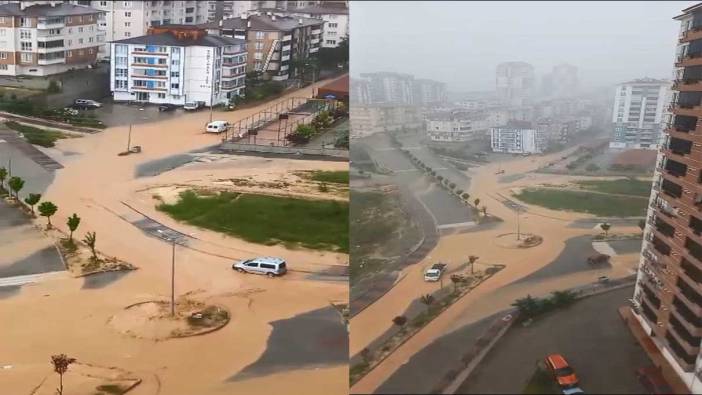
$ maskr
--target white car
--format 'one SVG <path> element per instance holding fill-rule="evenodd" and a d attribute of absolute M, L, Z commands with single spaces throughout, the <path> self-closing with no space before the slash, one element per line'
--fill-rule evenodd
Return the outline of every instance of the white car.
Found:
<path fill-rule="evenodd" d="M 84 108 L 99 108 L 103 105 L 102 104 L 96 101 L 87 99 L 75 99 L 74 104 L 75 107 Z"/>
<path fill-rule="evenodd" d="M 439 281 L 447 265 L 442 263 L 438 263 L 433 265 L 425 271 L 424 276 L 424 280 L 428 282 L 434 282 Z"/>
<path fill-rule="evenodd" d="M 186 102 L 183 107 L 183 109 L 189 111 L 193 111 L 199 109 L 201 106 L 199 102 Z"/>
<path fill-rule="evenodd" d="M 206 127 L 206 132 L 209 133 L 221 133 L 226 131 L 229 129 L 230 125 L 227 121 L 213 121 L 209 123 L 208 123 Z"/>

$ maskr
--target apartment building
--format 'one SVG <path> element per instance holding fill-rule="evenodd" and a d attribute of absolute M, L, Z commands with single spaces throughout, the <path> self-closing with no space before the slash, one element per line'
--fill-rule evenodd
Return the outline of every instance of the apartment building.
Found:
<path fill-rule="evenodd" d="M 490 128 L 498 125 L 493 123 L 493 119 L 487 111 L 470 111 L 450 110 L 448 111 L 436 111 L 431 113 L 426 116 L 426 132 L 427 136 L 431 141 L 438 142 L 464 142 L 474 140 L 488 135 Z"/>
<path fill-rule="evenodd" d="M 333 48 L 338 47 L 343 38 L 348 39 L 349 35 L 349 9 L 343 4 L 333 5 L 324 4 L 316 6 L 301 8 L 288 8 L 288 15 L 295 17 L 303 17 L 320 19 L 324 21 L 322 36 L 321 46 L 325 48 Z"/>
<path fill-rule="evenodd" d="M 371 135 L 377 133 L 402 131 L 403 130 L 418 130 L 424 128 L 423 112 L 420 107 L 412 106 L 380 105 L 367 106 L 369 105 L 358 105 L 353 107 L 350 113 L 350 121 L 351 125 L 350 138 L 359 138 Z"/>
<path fill-rule="evenodd" d="M 699 146 L 702 141 L 702 127 L 699 121 L 702 116 L 702 85 L 699 78 L 702 67 L 702 3 L 685 9 L 676 19 L 682 23 L 675 66 L 677 78 L 673 86 L 672 116 L 664 131 L 664 142 L 660 148 L 648 213 L 633 302 L 637 320 L 674 370 L 693 393 L 702 393 L 702 375 L 700 371 L 700 346 L 702 339 L 702 235 L 702 150 Z"/>
<path fill-rule="evenodd" d="M 413 98 L 414 104 L 424 106 L 439 106 L 446 102 L 447 98 L 446 84 L 444 83 L 427 79 L 415 79 L 413 86 L 414 91 L 413 94 Z"/>
<path fill-rule="evenodd" d="M 209 34 L 244 39 L 248 44 L 248 58 L 247 71 L 255 71 L 263 73 L 264 78 L 268 78 L 279 81 L 289 79 L 296 63 L 316 56 L 320 48 L 324 22 L 320 19 L 286 16 L 270 12 L 255 12 L 250 14 L 245 13 L 236 18 L 230 18 L 201 25 Z"/>
<path fill-rule="evenodd" d="M 522 106 L 528 104 L 531 99 L 534 95 L 536 79 L 533 66 L 524 62 L 506 62 L 498 65 L 496 71 L 496 89 L 498 97 L 501 100 L 507 105 L 512 106 Z"/>
<path fill-rule="evenodd" d="M 549 98 L 557 98 L 573 96 L 577 93 L 578 87 L 578 69 L 576 66 L 568 64 L 561 64 L 554 66 L 551 72 L 545 75 L 542 81 L 542 96 Z"/>
<path fill-rule="evenodd" d="M 491 148 L 493 152 L 520 154 L 536 154 L 541 153 L 546 149 L 547 143 L 543 131 L 531 127 L 530 123 L 520 122 L 510 122 L 507 126 L 501 127 L 495 127 L 490 129 L 491 143 Z"/>
<path fill-rule="evenodd" d="M 9 75 L 46 76 L 63 72 L 73 69 L 85 68 L 96 63 L 98 48 L 104 41 L 97 24 L 100 11 L 88 7 L 56 2 L 31 2 L 13 2 L 0 5 L 0 75 Z"/>
<path fill-rule="evenodd" d="M 415 79 L 414 75 L 390 72 L 375 72 L 373 73 L 364 73 L 359 76 L 363 79 L 356 79 L 352 84 L 359 101 L 363 104 L 435 106 L 443 104 L 446 100 L 446 87 L 444 83 L 426 79 Z"/>
<path fill-rule="evenodd" d="M 613 137 L 610 143 L 610 148 L 627 149 L 658 149 L 664 124 L 664 119 L 670 98 L 670 82 L 666 80 L 643 78 L 621 84 L 616 88 L 612 113 Z M 687 100 L 687 93 L 683 99 Z"/>
<path fill-rule="evenodd" d="M 191 26 L 165 26 L 150 28 L 147 35 L 120 40 L 111 43 L 111 87 L 115 101 L 131 101 L 153 103 L 165 103 L 181 105 L 187 102 L 201 102 L 206 105 L 228 103 L 237 96 L 244 95 L 247 51 L 245 41 L 237 38 L 208 35 L 206 30 Z"/>

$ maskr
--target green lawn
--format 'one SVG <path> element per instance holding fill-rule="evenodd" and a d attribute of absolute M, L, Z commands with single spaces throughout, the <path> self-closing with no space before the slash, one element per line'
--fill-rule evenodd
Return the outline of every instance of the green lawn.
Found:
<path fill-rule="evenodd" d="M 349 171 L 345 170 L 343 171 L 313 171 L 310 178 L 315 181 L 322 182 L 349 185 Z"/>
<path fill-rule="evenodd" d="M 577 191 L 561 190 L 542 188 L 528 188 L 521 191 L 516 197 L 526 203 L 540 206 L 555 210 L 561 210 L 581 212 L 592 214 L 597 216 L 614 217 L 622 217 L 645 216 L 648 202 L 648 197 L 629 197 L 594 193 Z"/>
<path fill-rule="evenodd" d="M 585 180 L 576 182 L 581 188 L 604 193 L 620 194 L 644 197 L 648 198 L 651 192 L 652 184 L 651 180 L 642 181 L 637 179 L 627 178 L 621 178 L 623 179 L 609 180 Z"/>
<path fill-rule="evenodd" d="M 228 234 L 252 242 L 269 245 L 281 243 L 315 249 L 348 252 L 348 222 L 349 210 L 348 203 L 344 202 L 321 200 L 307 200 L 294 198 L 224 192 L 212 195 L 200 195 L 190 190 L 181 193 L 179 201 L 174 204 L 161 204 L 157 208 L 178 220 L 200 227 Z"/>
<path fill-rule="evenodd" d="M 22 124 L 13 121 L 9 121 L 4 124 L 9 128 L 19 132 L 26 138 L 29 143 L 45 147 L 53 147 L 56 140 L 69 137 L 65 134 L 58 131 L 47 129 L 43 129 Z"/>

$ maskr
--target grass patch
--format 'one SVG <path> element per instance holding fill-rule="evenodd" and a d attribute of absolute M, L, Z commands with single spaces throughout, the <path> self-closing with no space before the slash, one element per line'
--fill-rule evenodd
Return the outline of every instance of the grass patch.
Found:
<path fill-rule="evenodd" d="M 528 188 L 515 195 L 516 197 L 526 203 L 541 206 L 549 209 L 571 211 L 586 213 L 598 216 L 613 217 L 624 217 L 643 216 L 646 214 L 648 198 L 637 198 L 576 191 L 556 190 L 541 188 Z"/>
<path fill-rule="evenodd" d="M 314 171 L 311 175 L 311 179 L 315 181 L 322 182 L 347 185 L 349 184 L 349 171 Z"/>
<path fill-rule="evenodd" d="M 99 391 L 98 394 L 120 395 L 125 394 L 128 388 L 127 387 L 116 384 L 103 384 L 105 385 L 100 385 L 96 387 L 96 390 Z"/>
<path fill-rule="evenodd" d="M 55 141 L 59 139 L 68 138 L 69 136 L 61 132 L 53 130 L 37 128 L 12 121 L 8 121 L 4 124 L 9 128 L 22 133 L 29 143 L 45 147 L 52 147 L 55 145 Z"/>
<path fill-rule="evenodd" d="M 558 388 L 552 376 L 540 367 L 536 369 L 536 370 L 524 389 L 522 393 L 525 394 L 557 394 L 561 393 Z"/>
<path fill-rule="evenodd" d="M 314 249 L 348 252 L 348 225 L 349 207 L 347 202 L 319 200 L 311 200 L 250 194 L 240 194 L 228 192 L 205 196 L 189 190 L 181 193 L 179 201 L 174 204 L 161 204 L 156 207 L 178 220 L 200 227 L 228 234 L 251 242 L 269 245 L 280 243 L 297 245 Z"/>
<path fill-rule="evenodd" d="M 651 180 L 643 181 L 631 178 L 621 178 L 623 179 L 609 180 L 588 180 L 578 181 L 575 183 L 584 189 L 603 193 L 618 194 L 649 198 L 652 186 Z"/>

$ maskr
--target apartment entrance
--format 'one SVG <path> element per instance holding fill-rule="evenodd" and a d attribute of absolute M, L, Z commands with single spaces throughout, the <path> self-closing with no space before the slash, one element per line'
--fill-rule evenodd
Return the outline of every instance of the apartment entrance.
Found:
<path fill-rule="evenodd" d="M 147 102 L 149 98 L 149 93 L 145 92 L 137 92 L 136 95 L 136 101 L 143 102 Z"/>

